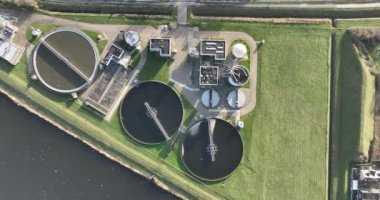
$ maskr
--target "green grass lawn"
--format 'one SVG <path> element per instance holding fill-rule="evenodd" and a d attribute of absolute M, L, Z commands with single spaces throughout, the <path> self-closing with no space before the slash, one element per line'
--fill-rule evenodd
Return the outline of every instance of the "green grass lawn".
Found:
<path fill-rule="evenodd" d="M 184 109 L 184 115 L 183 124 L 187 126 L 190 125 L 190 124 L 192 120 L 196 114 L 197 111 L 196 110 L 190 102 L 182 95 L 181 94 L 181 98 Z"/>
<path fill-rule="evenodd" d="M 248 33 L 258 40 L 265 39 L 266 43 L 259 49 L 257 99 L 257 105 L 252 113 L 242 118 L 247 126 L 241 131 L 244 142 L 244 153 L 241 165 L 228 179 L 214 183 L 203 183 L 189 176 L 180 161 L 177 149 L 166 157 L 161 156 L 165 145 L 151 147 L 138 144 L 129 138 L 122 130 L 116 114 L 109 123 L 96 116 L 87 108 L 66 96 L 54 94 L 44 88 L 37 82 L 27 81 L 25 60 L 14 68 L 0 63 L 0 86 L 10 91 L 68 129 L 76 132 L 80 138 L 90 142 L 122 161 L 150 176 L 157 178 L 173 188 L 186 194 L 188 198 L 217 199 L 221 198 L 238 199 L 266 199 L 319 200 L 327 198 L 327 175 L 329 92 L 329 60 L 330 28 L 325 25 L 276 25 L 265 23 L 257 23 L 205 22 L 191 22 L 199 25 L 201 30 L 218 30 L 241 31 Z M 168 83 L 168 60 L 153 54 L 139 75 L 140 81 L 153 79 Z M 191 106 L 184 102 L 185 110 L 192 110 Z M 92 16 L 81 20 L 94 20 Z M 191 117 L 185 116 L 185 122 Z"/>
<path fill-rule="evenodd" d="M 217 22 L 192 22 L 199 25 L 202 30 L 217 30 L 244 31 L 251 35 L 257 40 L 265 39 L 266 43 L 258 50 L 258 78 L 257 97 L 258 101 L 255 110 L 247 116 L 242 116 L 247 126 L 241 132 L 244 142 L 244 156 L 241 164 L 237 171 L 229 178 L 217 184 L 210 185 L 216 190 L 236 199 L 283 199 L 316 200 L 327 199 L 328 126 L 329 104 L 329 63 L 330 27 L 302 26 Z"/>
<path fill-rule="evenodd" d="M 99 40 L 98 37 L 98 35 L 101 34 L 93 31 L 85 30 L 80 30 L 82 31 L 88 35 L 95 43 L 98 50 L 99 54 L 101 54 L 105 48 L 107 44 L 107 40 L 105 39 L 103 39 Z"/>
<path fill-rule="evenodd" d="M 164 83 L 168 83 L 169 81 L 169 58 L 164 58 L 160 57 L 158 52 L 148 52 L 147 62 L 145 64 L 138 76 L 138 79 L 142 81 L 149 80 L 155 80 L 160 81 Z"/>
<path fill-rule="evenodd" d="M 40 29 L 42 33 L 41 37 L 47 33 L 55 29 L 59 28 L 59 26 L 52 24 L 38 23 L 34 23 L 31 25 L 32 26 L 27 28 L 26 37 L 29 42 L 35 44 L 39 41 L 40 37 L 34 37 L 32 34 L 33 29 Z"/>

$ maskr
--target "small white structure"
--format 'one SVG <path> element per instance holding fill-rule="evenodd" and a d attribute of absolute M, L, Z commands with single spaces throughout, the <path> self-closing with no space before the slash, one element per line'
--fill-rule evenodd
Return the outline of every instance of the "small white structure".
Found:
<path fill-rule="evenodd" d="M 74 92 L 75 93 L 71 93 L 71 95 L 73 99 L 77 99 L 78 98 L 78 94 Z"/>
<path fill-rule="evenodd" d="M 245 103 L 246 102 L 246 98 L 245 94 L 241 91 L 237 89 L 238 90 L 232 90 L 227 96 L 227 101 L 230 107 L 231 106 L 233 108 L 238 109 L 242 107 Z"/>
<path fill-rule="evenodd" d="M 238 43 L 234 45 L 232 51 L 232 52 L 234 56 L 235 57 L 239 59 L 240 59 L 244 58 L 247 54 L 247 48 L 244 44 L 240 43 Z"/>
<path fill-rule="evenodd" d="M 120 60 L 119 59 L 118 64 L 122 65 L 122 66 L 126 69 L 131 61 L 131 57 L 128 53 L 124 53 L 124 54 Z"/>
<path fill-rule="evenodd" d="M 199 58 L 199 52 L 196 48 L 192 48 L 190 49 L 189 50 L 189 56 L 193 58 Z"/>
<path fill-rule="evenodd" d="M 240 129 L 244 128 L 244 122 L 240 120 L 237 122 L 237 127 Z"/>
<path fill-rule="evenodd" d="M 202 93 L 201 100 L 203 104 L 205 107 L 210 108 L 217 106 L 220 100 L 220 98 L 219 93 L 212 89 L 207 89 L 209 90 L 206 90 Z"/>
<path fill-rule="evenodd" d="M 32 34 L 34 37 L 40 37 L 42 33 L 40 29 L 33 29 Z"/>
<path fill-rule="evenodd" d="M 34 80 L 38 80 L 38 78 L 34 73 L 32 76 L 31 74 L 31 79 Z"/>
<path fill-rule="evenodd" d="M 138 33 L 134 31 L 127 31 L 129 32 L 125 32 L 124 35 L 125 42 L 132 47 L 134 47 L 138 45 L 140 41 L 140 37 Z"/>

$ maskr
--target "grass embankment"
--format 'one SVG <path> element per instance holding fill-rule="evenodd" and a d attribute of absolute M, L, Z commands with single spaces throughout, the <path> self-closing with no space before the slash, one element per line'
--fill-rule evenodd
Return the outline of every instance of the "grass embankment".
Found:
<path fill-rule="evenodd" d="M 334 102 L 336 109 L 334 115 L 335 127 L 333 131 L 335 136 L 333 150 L 333 179 L 332 198 L 338 200 L 349 198 L 349 169 L 351 161 L 361 154 L 368 155 L 369 147 L 370 143 L 373 138 L 374 126 L 375 96 L 375 77 L 370 73 L 368 68 L 359 57 L 356 49 L 349 35 L 343 30 L 350 27 L 362 27 L 380 24 L 380 20 L 376 21 L 368 20 L 372 23 L 366 24 L 367 20 L 339 20 L 338 27 L 339 28 L 337 40 L 336 73 L 335 79 L 336 79 L 335 91 L 336 95 L 336 102 Z"/>
<path fill-rule="evenodd" d="M 251 114 L 242 117 L 247 126 L 240 132 L 244 142 L 244 156 L 241 164 L 233 175 L 220 183 L 211 185 L 215 190 L 237 199 L 272 199 L 319 200 L 327 198 L 328 131 L 329 99 L 329 62 L 330 26 L 302 25 L 284 25 L 223 22 L 210 22 L 205 20 L 192 23 L 199 26 L 203 30 L 219 30 L 242 31 L 251 35 L 257 40 L 265 39 L 266 43 L 258 50 L 258 73 L 257 102 L 256 108 Z"/>
<path fill-rule="evenodd" d="M 30 28 L 29 26 L 26 33 L 26 37 L 29 42 L 35 45 L 37 44 L 37 43 L 40 39 L 42 37 L 47 33 L 56 29 L 60 28 L 60 26 L 52 24 L 40 23 L 33 23 Z M 82 31 L 92 39 L 96 45 L 98 51 L 100 55 L 106 46 L 108 40 L 104 39 L 99 40 L 98 37 L 99 33 L 93 31 L 85 30 L 80 30 Z M 33 29 L 40 29 L 42 33 L 40 37 L 34 37 L 32 33 Z"/>
<path fill-rule="evenodd" d="M 137 15 L 112 14 L 111 14 L 57 14 L 56 17 L 62 18 L 75 21 L 98 24 L 117 24 L 140 25 L 150 25 L 156 27 L 159 25 L 168 24 L 175 21 L 175 19 L 171 17 L 158 16 L 152 17 L 143 16 Z"/>
<path fill-rule="evenodd" d="M 318 200 L 325 199 L 327 195 L 326 185 L 327 177 L 329 77 L 329 27 L 312 25 L 284 25 L 220 22 L 207 22 L 201 23 L 197 22 L 202 30 L 208 29 L 215 30 L 244 31 L 257 39 L 264 39 L 268 42 L 259 49 L 257 104 L 254 112 L 242 118 L 247 126 L 241 132 L 244 142 L 244 155 L 241 164 L 233 175 L 226 180 L 215 183 L 202 183 L 188 176 L 179 158 L 178 149 L 166 157 L 162 156 L 164 145 L 150 147 L 138 144 L 126 136 L 121 129 L 116 113 L 110 123 L 100 119 L 85 107 L 81 106 L 78 102 L 72 102 L 68 97 L 54 94 L 41 87 L 38 82 L 31 82 L 27 80 L 25 63 L 21 63 L 14 68 L 0 64 L 0 86 L 17 94 L 19 98 L 34 106 L 41 112 L 70 130 L 74 131 L 79 137 L 95 145 L 115 158 L 135 168 L 144 172 L 146 176 L 153 176 L 185 194 L 190 198 L 210 199 L 223 197 L 237 199 L 281 199 Z M 168 81 L 163 71 L 159 70 L 154 73 L 147 67 L 141 78 Z M 164 65 L 153 62 L 157 66 Z"/>

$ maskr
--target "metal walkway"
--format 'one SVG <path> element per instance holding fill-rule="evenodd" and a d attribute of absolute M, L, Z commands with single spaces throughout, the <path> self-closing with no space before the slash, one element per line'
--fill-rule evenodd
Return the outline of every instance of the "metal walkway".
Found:
<path fill-rule="evenodd" d="M 154 121 L 160 130 L 161 134 L 162 133 L 166 140 L 170 139 L 170 138 L 163 126 L 157 117 L 157 112 L 155 112 L 151 106 L 150 106 L 148 102 L 144 102 L 144 104 L 146 108 L 148 113 L 149 113 L 149 117 L 151 117 Z"/>

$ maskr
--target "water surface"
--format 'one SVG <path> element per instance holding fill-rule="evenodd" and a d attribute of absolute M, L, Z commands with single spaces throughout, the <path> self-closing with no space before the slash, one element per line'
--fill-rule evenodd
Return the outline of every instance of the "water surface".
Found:
<path fill-rule="evenodd" d="M 58 199 L 69 200 L 73 199 L 78 200 L 85 200 L 96 199 L 103 200 L 110 199 L 114 200 L 123 199 L 174 199 L 176 198 L 142 177 L 106 158 L 82 143 L 18 106 L 12 102 L 4 95 L 0 94 L 0 200 L 51 200 Z"/>

